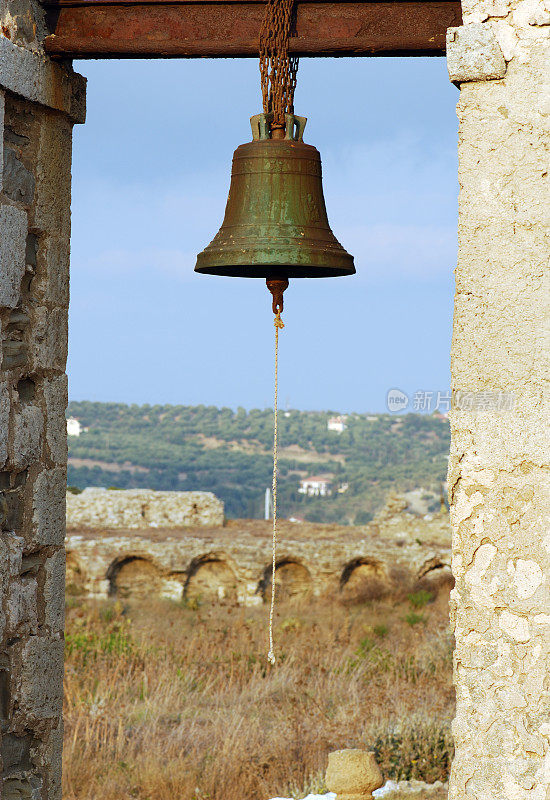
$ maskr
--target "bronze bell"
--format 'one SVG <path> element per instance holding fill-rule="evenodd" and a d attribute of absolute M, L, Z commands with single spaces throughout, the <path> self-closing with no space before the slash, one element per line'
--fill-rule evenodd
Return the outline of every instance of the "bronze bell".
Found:
<path fill-rule="evenodd" d="M 353 257 L 340 245 L 329 227 L 322 188 L 320 153 L 302 140 L 306 119 L 288 114 L 285 129 L 271 129 L 272 114 L 259 114 L 251 118 L 253 141 L 239 146 L 234 153 L 230 188 L 223 224 L 214 239 L 197 257 L 195 272 L 214 275 L 285 280 L 289 278 L 312 278 L 355 274 Z"/>

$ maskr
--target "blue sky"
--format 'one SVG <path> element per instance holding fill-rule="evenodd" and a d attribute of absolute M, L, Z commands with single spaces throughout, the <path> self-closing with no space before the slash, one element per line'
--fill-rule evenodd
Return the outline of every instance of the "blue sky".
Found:
<path fill-rule="evenodd" d="M 233 149 L 250 138 L 249 116 L 261 110 L 257 62 L 251 59 L 231 60 L 77 62 L 74 67 L 88 78 L 88 123 L 75 127 L 73 167 L 73 218 L 69 364 L 70 398 L 80 400 L 269 407 L 272 401 L 273 329 L 268 293 L 262 281 L 194 275 L 194 259 L 220 227 L 227 195 Z M 344 247 L 355 256 L 357 276 L 337 279 L 293 281 L 285 296 L 285 328 L 281 336 L 280 397 L 292 408 L 367 412 L 385 410 L 386 391 L 395 386 L 407 392 L 448 390 L 453 285 L 456 256 L 456 102 L 459 94 L 448 80 L 444 58 L 373 59 L 305 59 L 301 60 L 295 103 L 296 113 L 308 117 L 305 140 L 319 148 L 323 160 L 325 200 L 332 228 Z"/>

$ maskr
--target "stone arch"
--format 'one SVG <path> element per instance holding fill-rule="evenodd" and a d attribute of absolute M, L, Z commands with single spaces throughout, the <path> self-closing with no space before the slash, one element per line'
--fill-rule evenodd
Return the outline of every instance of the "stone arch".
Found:
<path fill-rule="evenodd" d="M 435 556 L 424 563 L 417 573 L 417 580 L 415 588 L 430 591 L 436 596 L 440 594 L 449 593 L 454 586 L 454 579 L 450 565 L 442 561 L 439 557 Z"/>
<path fill-rule="evenodd" d="M 207 554 L 193 560 L 188 570 L 183 592 L 185 598 L 196 601 L 215 602 L 237 602 L 237 579 L 235 569 L 224 554 Z"/>
<path fill-rule="evenodd" d="M 340 578 L 340 592 L 345 600 L 357 602 L 376 599 L 385 596 L 390 589 L 386 566 L 382 561 L 372 557 L 359 557 L 346 564 Z"/>
<path fill-rule="evenodd" d="M 73 552 L 69 551 L 66 554 L 65 590 L 67 595 L 75 596 L 79 596 L 85 593 L 85 574 L 79 561 Z"/>
<path fill-rule="evenodd" d="M 126 599 L 143 600 L 160 595 L 162 581 L 159 569 L 151 560 L 141 556 L 128 556 L 116 560 L 110 566 L 107 572 L 107 578 L 109 582 L 109 595 Z"/>
<path fill-rule="evenodd" d="M 276 596 L 284 600 L 300 600 L 312 593 L 313 584 L 312 577 L 309 569 L 300 561 L 290 558 L 284 558 L 277 561 L 275 574 L 276 588 Z M 271 596 L 272 566 L 268 565 L 265 569 L 257 591 L 266 602 L 270 600 Z"/>

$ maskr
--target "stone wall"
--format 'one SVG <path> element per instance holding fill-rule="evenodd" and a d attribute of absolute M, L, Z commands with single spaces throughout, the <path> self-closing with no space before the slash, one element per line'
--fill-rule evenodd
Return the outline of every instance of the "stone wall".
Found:
<path fill-rule="evenodd" d="M 454 398 L 468 397 L 468 403 L 456 402 L 451 415 L 452 447 L 449 475 L 453 537 L 455 660 L 457 712 L 454 728 L 456 751 L 450 785 L 450 800 L 544 800 L 550 796 L 550 703 L 547 680 L 550 669 L 549 502 L 548 389 L 550 343 L 548 329 L 548 216 L 549 66 L 550 6 L 539 0 L 463 0 L 464 27 L 448 31 L 448 62 L 451 77 L 459 87 L 459 240 L 452 364 Z M 497 400 L 498 391 L 513 399 L 500 406 Z"/>
<path fill-rule="evenodd" d="M 126 528 L 131 529 L 160 527 L 165 528 L 188 526 L 207 526 L 214 527 L 224 525 L 224 505 L 212 492 L 166 492 L 146 490 L 109 490 L 97 488 L 89 488 L 78 494 L 67 493 L 66 503 L 67 527 L 88 527 L 104 529 Z"/>
<path fill-rule="evenodd" d="M 0 586 L 0 726 L 2 770 L 0 796 L 5 800 L 59 800 L 61 793 L 62 694 L 65 555 L 63 550 L 66 476 L 65 408 L 67 399 L 66 362 L 70 218 L 71 136 L 73 122 L 84 120 L 85 81 L 70 71 L 48 61 L 41 52 L 41 40 L 45 33 L 45 12 L 38 3 L 16 0 L 4 0 L 0 5 L 0 224 L 0 321 L 1 345 L 0 398 Z"/>
<path fill-rule="evenodd" d="M 67 535 L 67 588 L 69 593 L 100 597 L 115 596 L 145 600 L 159 596 L 202 603 L 220 600 L 252 605 L 269 599 L 271 587 L 271 522 L 258 520 L 231 520 L 223 527 L 171 528 L 116 530 L 69 527 Z M 405 511 L 403 502 L 392 500 L 370 524 L 360 527 L 281 522 L 276 579 L 283 595 L 298 600 L 328 592 L 353 601 L 358 596 L 402 595 L 421 588 L 447 596 L 452 579 L 450 573 L 450 526 L 447 514 L 419 516 Z"/>

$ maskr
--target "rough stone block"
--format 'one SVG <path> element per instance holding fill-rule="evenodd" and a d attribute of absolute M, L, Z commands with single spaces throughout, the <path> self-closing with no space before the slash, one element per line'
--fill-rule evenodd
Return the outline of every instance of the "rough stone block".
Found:
<path fill-rule="evenodd" d="M 506 62 L 493 30 L 490 24 L 472 23 L 459 27 L 452 27 L 447 30 L 447 66 L 451 81 L 458 83 L 470 81 L 478 81 L 491 80 L 503 78 L 506 73 Z"/>
<path fill-rule="evenodd" d="M 49 156 L 42 161 L 40 170 L 37 174 L 38 188 L 33 217 L 33 223 L 36 228 L 50 232 L 57 238 L 68 242 L 70 235 L 71 156 L 72 126 L 69 120 L 61 115 L 47 115 L 41 120 L 40 138 L 42 150 Z M 48 273 L 48 280 L 55 278 L 55 270 L 64 267 L 62 280 L 68 280 L 68 258 L 62 265 L 56 262 L 55 255 Z M 54 304 L 59 306 L 59 301 L 55 299 Z"/>
<path fill-rule="evenodd" d="M 63 546 L 65 531 L 65 505 L 66 483 L 66 470 L 60 466 L 40 473 L 35 482 L 33 493 L 33 511 L 34 541 L 40 544 L 48 546 Z"/>
<path fill-rule="evenodd" d="M 35 762 L 38 768 L 41 768 L 47 771 L 49 777 L 48 784 L 48 800 L 61 800 L 61 783 L 62 761 L 63 731 L 63 722 L 61 719 L 56 727 L 51 728 L 46 738 L 42 738 L 35 751 Z"/>
<path fill-rule="evenodd" d="M 7 459 L 8 453 L 9 414 L 10 406 L 10 399 L 7 381 L 0 381 L 0 465 L 4 465 Z"/>
<path fill-rule="evenodd" d="M 46 301 L 58 306 L 69 306 L 69 271 L 70 251 L 69 238 L 61 236 L 47 236 L 41 246 L 41 265 L 33 282 L 33 292 L 42 297 Z"/>
<path fill-rule="evenodd" d="M 41 409 L 32 405 L 22 407 L 14 416 L 12 440 L 10 446 L 10 464 L 17 469 L 22 469 L 39 459 L 41 454 L 42 436 L 44 425 L 44 419 Z"/>
<path fill-rule="evenodd" d="M 0 597 L 4 599 L 7 595 L 10 579 L 13 575 L 18 573 L 21 567 L 21 559 L 24 542 L 10 533 L 5 532 L 0 534 Z M 6 605 L 3 601 L 0 605 L 0 640 L 4 640 L 7 624 Z M 0 669 L 0 720 L 5 714 L 5 699 L 3 689 L 5 682 L 5 673 Z M 17 547 L 18 541 L 20 546 Z"/>
<path fill-rule="evenodd" d="M 9 773 L 14 770 L 21 771 L 26 771 L 31 769 L 31 765 L 30 750 L 33 743 L 33 737 L 29 734 L 18 736 L 11 734 L 3 734 L 1 742 L 1 753 L 4 773 Z"/>
<path fill-rule="evenodd" d="M 57 464 L 66 464 L 67 458 L 67 436 L 65 412 L 68 400 L 67 376 L 63 375 L 45 381 L 43 388 L 46 405 L 47 424 L 46 435 L 51 458 Z"/>
<path fill-rule="evenodd" d="M 22 565 L 22 555 L 24 547 L 24 540 L 20 537 L 10 532 L 4 532 L 0 534 L 0 575 L 6 578 L 10 578 L 20 573 Z"/>
<path fill-rule="evenodd" d="M 49 789 L 52 790 L 52 785 L 59 784 L 59 796 L 56 791 L 52 791 L 51 798 L 48 793 L 48 800 L 61 800 L 61 757 L 63 746 L 63 721 L 61 718 L 57 725 L 49 730 L 47 736 L 42 737 L 35 750 L 35 763 L 38 768 L 45 768 L 50 771 L 51 780 Z"/>
<path fill-rule="evenodd" d="M 44 20 L 44 12 L 38 3 L 29 2 L 29 0 L 4 0 L 7 12 L 4 22 L 4 29 L 9 34 L 8 38 L 15 43 L 24 46 L 35 46 L 40 38 L 47 32 Z"/>
<path fill-rule="evenodd" d="M 33 202 L 35 187 L 35 180 L 34 176 L 25 166 L 20 160 L 14 150 L 10 147 L 5 147 L 3 155 L 3 191 L 9 198 L 17 202 L 30 206 Z"/>
<path fill-rule="evenodd" d="M 23 778 L 15 777 L 6 777 L 3 783 L 2 790 L 2 800 L 38 800 L 40 797 L 40 792 L 42 783 L 38 776 L 32 776 Z"/>
<path fill-rule="evenodd" d="M 4 370 L 9 370 L 17 367 L 22 366 L 26 363 L 28 354 L 26 345 L 23 341 L 7 339 L 2 344 L 2 366 Z"/>
<path fill-rule="evenodd" d="M 42 55 L 16 45 L 4 37 L 0 37 L 0 86 L 26 99 L 64 112 L 75 122 L 84 123 L 86 112 L 86 79 L 77 73 L 69 72 Z"/>
<path fill-rule="evenodd" d="M 17 577 L 11 580 L 7 597 L 6 634 L 11 637 L 32 634 L 36 634 L 38 629 L 38 606 L 37 602 L 38 590 L 37 579 L 33 576 Z"/>
<path fill-rule="evenodd" d="M 3 151 L 4 129 L 5 107 L 5 94 L 0 88 L 0 164 L 4 165 L 3 164 Z M 3 170 L 0 170 L 0 192 L 2 191 L 3 177 Z"/>
<path fill-rule="evenodd" d="M 13 646 L 12 671 L 12 693 L 16 701 L 17 713 L 27 720 L 39 721 L 58 718 L 61 714 L 63 693 L 62 688 L 64 644 L 62 640 L 55 640 L 32 635 L 30 638 Z"/>
<path fill-rule="evenodd" d="M 68 319 L 67 309 L 62 308 L 49 309 L 42 307 L 36 310 L 35 321 L 35 336 L 31 348 L 31 357 L 34 370 L 45 369 L 51 369 L 64 372 L 66 364 L 67 354 Z"/>
<path fill-rule="evenodd" d="M 25 271 L 25 252 L 28 223 L 26 211 L 12 206 L 1 204 L 0 209 L 0 306 L 10 308 L 16 307 L 19 299 L 22 279 Z"/>
<path fill-rule="evenodd" d="M 65 611 L 65 575 L 66 559 L 64 550 L 60 550 L 45 561 L 45 570 L 46 576 L 44 586 L 45 614 L 45 622 L 49 627 L 52 632 L 60 632 L 64 629 Z"/>

